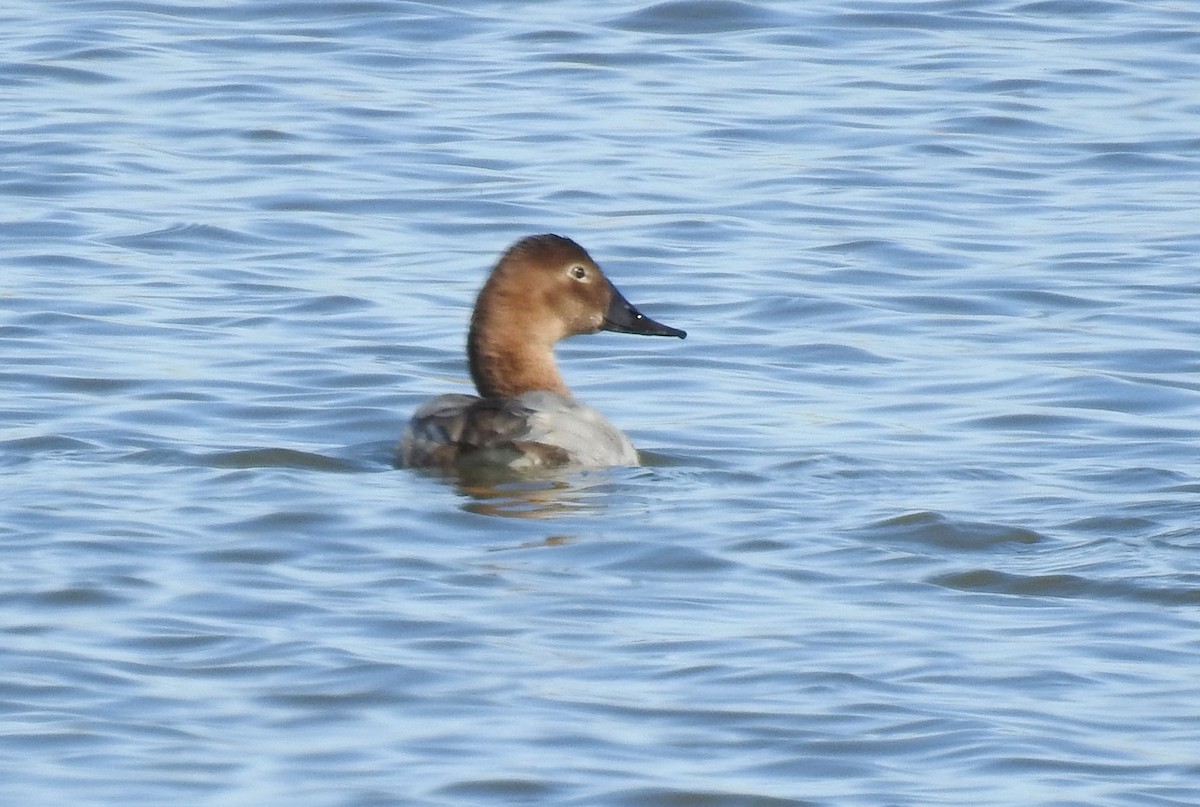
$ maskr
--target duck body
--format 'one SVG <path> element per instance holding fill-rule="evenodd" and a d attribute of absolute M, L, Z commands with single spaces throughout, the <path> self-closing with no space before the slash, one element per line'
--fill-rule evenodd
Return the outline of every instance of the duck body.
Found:
<path fill-rule="evenodd" d="M 397 466 L 460 469 L 486 467 L 520 470 L 571 465 L 592 466 L 638 465 L 638 454 L 627 437 L 593 408 L 574 399 L 558 371 L 553 352 L 554 344 L 568 336 L 606 331 L 684 337 L 686 333 L 646 318 L 621 295 L 587 253 L 575 242 L 556 234 L 522 238 L 501 257 L 478 296 L 466 345 L 471 376 L 480 395 L 442 394 L 423 404 L 414 414 L 395 453 Z"/>
<path fill-rule="evenodd" d="M 462 394 L 443 394 L 425 403 L 414 414 L 399 448 L 401 464 L 416 467 L 448 467 L 461 465 L 509 467 L 515 470 L 552 467 L 572 464 L 586 466 L 638 465 L 638 455 L 629 439 L 592 407 L 556 392 L 535 390 L 510 398 L 484 398 Z"/>

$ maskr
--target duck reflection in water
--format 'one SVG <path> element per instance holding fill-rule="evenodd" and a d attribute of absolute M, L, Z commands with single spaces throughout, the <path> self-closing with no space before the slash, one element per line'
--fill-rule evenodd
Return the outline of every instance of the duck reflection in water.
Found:
<path fill-rule="evenodd" d="M 496 476 L 487 482 L 474 474 L 456 479 L 457 489 L 468 499 L 461 508 L 476 514 L 531 520 L 550 519 L 565 515 L 584 513 L 599 513 L 602 508 L 601 489 L 608 486 L 598 480 L 593 484 L 587 484 L 577 479 L 547 478 L 514 480 L 511 475 L 505 481 L 497 481 Z"/>

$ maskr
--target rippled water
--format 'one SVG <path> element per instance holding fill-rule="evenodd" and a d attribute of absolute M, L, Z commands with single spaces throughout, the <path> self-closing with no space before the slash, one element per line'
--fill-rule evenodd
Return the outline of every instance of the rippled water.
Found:
<path fill-rule="evenodd" d="M 0 800 L 7 804 L 392 805 L 1192 805 L 1196 802 L 1200 643 L 1200 274 L 1199 9 L 1186 2 L 740 2 L 724 0 L 594 3 L 269 2 L 184 4 L 11 2 L 1 13 L 0 336 L 4 348 L 0 526 Z M 549 230 L 576 237 L 647 314 L 690 332 L 686 342 L 604 335 L 571 341 L 559 352 L 569 384 L 635 438 L 647 466 L 484 485 L 391 469 L 390 450 L 412 408 L 434 393 L 468 390 L 461 346 L 470 302 L 490 263 L 517 236 Z"/>

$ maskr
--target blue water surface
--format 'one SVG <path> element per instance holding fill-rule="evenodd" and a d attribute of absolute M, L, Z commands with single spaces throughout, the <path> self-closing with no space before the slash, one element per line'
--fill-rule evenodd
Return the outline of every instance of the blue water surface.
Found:
<path fill-rule="evenodd" d="M 0 338 L 5 358 L 0 389 L 0 803 L 89 805 L 577 805 L 1190 807 L 1196 803 L 1200 643 L 1200 70 L 1200 6 L 1109 0 L 462 2 L 17 2 L 0 10 Z M 557 231 L 584 243 L 630 300 L 654 318 L 689 331 L 686 342 L 606 334 L 568 341 L 558 352 L 567 383 L 635 439 L 644 466 L 505 480 L 458 480 L 391 468 L 391 450 L 413 408 L 433 394 L 470 391 L 462 347 L 472 299 L 493 260 L 516 237 Z"/>

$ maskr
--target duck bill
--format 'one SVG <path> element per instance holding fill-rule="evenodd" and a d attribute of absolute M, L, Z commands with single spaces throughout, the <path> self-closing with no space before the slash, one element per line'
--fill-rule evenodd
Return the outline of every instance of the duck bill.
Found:
<path fill-rule="evenodd" d="M 685 338 L 686 332 L 657 322 L 644 315 L 625 299 L 621 293 L 610 282 L 611 300 L 600 330 L 632 334 L 666 336 Z"/>

